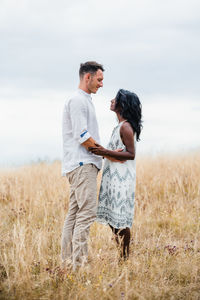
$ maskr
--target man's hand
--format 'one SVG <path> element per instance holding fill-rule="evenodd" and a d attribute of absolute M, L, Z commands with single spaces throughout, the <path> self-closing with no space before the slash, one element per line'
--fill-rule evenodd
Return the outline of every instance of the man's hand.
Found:
<path fill-rule="evenodd" d="M 104 156 L 104 157 L 113 162 L 116 162 L 123 163 L 127 161 L 123 160 L 125 161 L 118 160 L 114 158 L 108 156 Z M 119 152 L 122 152 L 124 150 L 122 149 L 117 149 L 113 151 Z"/>

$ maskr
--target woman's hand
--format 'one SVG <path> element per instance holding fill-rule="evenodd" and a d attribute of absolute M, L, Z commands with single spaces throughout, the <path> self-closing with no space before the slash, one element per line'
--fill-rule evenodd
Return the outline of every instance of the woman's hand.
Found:
<path fill-rule="evenodd" d="M 105 156 L 107 151 L 107 149 L 106 149 L 100 145 L 96 143 L 95 144 L 96 147 L 89 147 L 88 150 L 94 154 L 96 155 Z"/>

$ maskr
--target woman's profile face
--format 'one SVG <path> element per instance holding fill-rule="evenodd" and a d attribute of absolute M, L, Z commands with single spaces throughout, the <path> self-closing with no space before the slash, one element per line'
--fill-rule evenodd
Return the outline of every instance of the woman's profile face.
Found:
<path fill-rule="evenodd" d="M 113 111 L 115 111 L 116 98 L 115 100 L 115 98 L 111 100 L 110 110 Z"/>
<path fill-rule="evenodd" d="M 121 107 L 117 106 L 117 109 L 116 106 L 116 98 L 115 98 L 111 100 L 110 110 L 116 113 L 120 113 L 121 109 Z"/>

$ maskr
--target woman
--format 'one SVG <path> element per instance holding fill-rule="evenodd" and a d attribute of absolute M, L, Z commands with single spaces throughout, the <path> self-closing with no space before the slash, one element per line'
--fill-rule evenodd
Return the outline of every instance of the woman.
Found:
<path fill-rule="evenodd" d="M 115 236 L 117 243 L 122 245 L 121 256 L 125 259 L 129 256 L 130 230 L 132 224 L 134 212 L 134 201 L 136 177 L 136 166 L 135 157 L 136 141 L 139 141 L 140 132 L 142 127 L 141 120 L 142 115 L 141 110 L 141 104 L 137 95 L 126 90 L 120 89 L 117 94 L 115 99 L 111 100 L 110 110 L 116 113 L 119 123 L 114 129 L 107 149 L 106 149 L 96 143 L 96 147 L 88 148 L 91 152 L 97 155 L 103 156 L 105 159 L 99 196 L 99 202 L 97 212 L 97 221 L 104 224 L 109 224 Z"/>

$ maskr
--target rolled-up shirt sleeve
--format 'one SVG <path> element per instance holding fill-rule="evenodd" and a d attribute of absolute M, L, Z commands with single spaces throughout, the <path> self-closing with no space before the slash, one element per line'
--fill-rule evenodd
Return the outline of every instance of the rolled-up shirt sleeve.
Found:
<path fill-rule="evenodd" d="M 82 101 L 78 99 L 74 99 L 70 101 L 69 105 L 69 109 L 71 121 L 73 135 L 74 139 L 76 139 L 78 140 L 80 144 L 84 143 L 85 141 L 91 137 L 91 136 L 87 129 L 87 105 Z"/>

